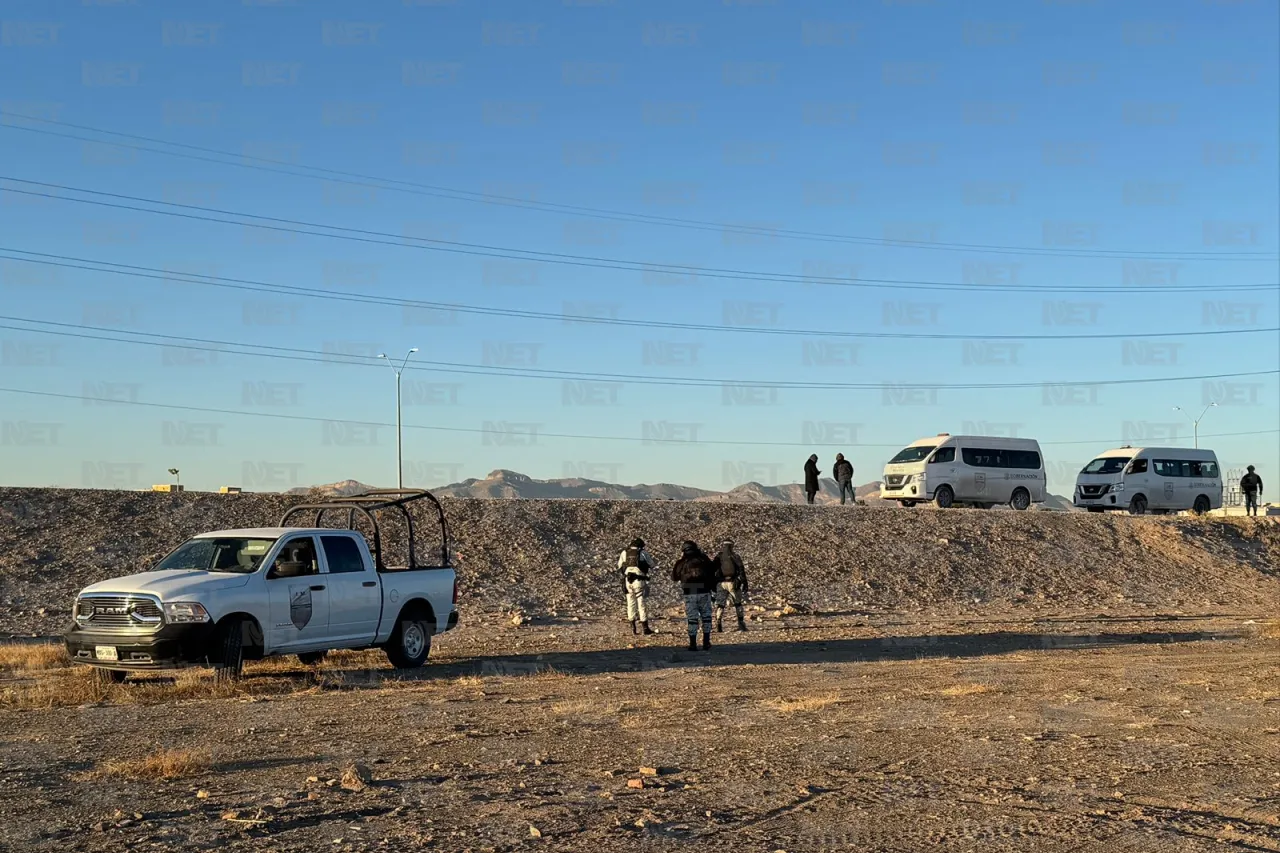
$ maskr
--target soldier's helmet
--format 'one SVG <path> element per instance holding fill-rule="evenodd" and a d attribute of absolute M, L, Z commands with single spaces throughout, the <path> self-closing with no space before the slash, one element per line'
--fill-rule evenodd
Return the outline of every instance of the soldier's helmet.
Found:
<path fill-rule="evenodd" d="M 1253 465 L 1248 465 L 1247 467 L 1247 471 L 1251 473 L 1254 472 L 1255 469 Z"/>
<path fill-rule="evenodd" d="M 633 539 L 631 543 L 631 547 L 640 548 L 644 548 L 645 544 L 643 540 L 638 537 Z"/>

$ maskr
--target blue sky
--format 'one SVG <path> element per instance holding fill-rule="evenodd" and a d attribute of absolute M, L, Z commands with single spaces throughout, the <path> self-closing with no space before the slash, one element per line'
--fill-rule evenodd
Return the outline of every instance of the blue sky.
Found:
<path fill-rule="evenodd" d="M 103 2 L 7 3 L 0 11 L 0 171 L 5 177 L 187 205 L 357 229 L 380 243 L 323 238 L 0 192 L 0 282 L 5 316 L 71 325 L 3 320 L 3 387 L 40 394 L 0 392 L 5 483 L 146 487 L 177 466 L 190 487 L 279 488 L 348 478 L 393 483 L 396 434 L 323 421 L 394 423 L 394 377 L 386 365 L 324 364 L 324 352 L 418 354 L 405 376 L 405 480 L 431 486 L 505 467 L 531 474 L 728 487 L 743 481 L 795 482 L 814 443 L 825 470 L 841 448 L 868 482 L 900 445 L 939 431 L 1013 433 L 1042 441 L 1054 490 L 1068 492 L 1076 469 L 1096 453 L 1122 443 L 1191 443 L 1191 414 L 1217 399 L 1200 430 L 1225 464 L 1280 468 L 1280 393 L 1276 375 L 1044 390 L 1040 382 L 1092 382 L 1277 370 L 1280 354 L 1280 327 L 1277 281 L 1277 6 L 1264 2 L 863 3 L 383 2 L 364 4 L 251 2 L 174 8 Z M 749 332 L 588 325 L 266 293 L 26 263 L 8 249 L 368 296 L 561 314 L 591 312 L 654 322 L 749 327 Z M 19 119 L 21 115 L 409 183 L 412 193 L 278 173 L 124 147 L 85 144 L 101 133 Z M 535 263 L 397 245 L 395 235 L 581 257 L 745 271 L 786 281 L 661 275 L 569 263 Z M 720 385 L 590 384 L 491 373 L 494 366 L 660 378 L 862 385 L 858 388 L 723 389 Z M 430 188 L 682 220 L 673 226 L 466 200 Z M 244 344 L 258 356 L 162 348 L 186 338 Z M 834 337 L 827 332 L 969 335 L 979 340 Z M 110 200 L 5 180 L 4 189 Z M 1117 335 L 1110 338 L 1000 340 L 1005 335 Z M 885 388 L 884 383 L 939 383 L 937 393 Z M 37 329 L 148 341 L 143 344 L 38 333 Z M 959 285 L 948 291 L 867 279 Z M 726 232 L 715 223 L 756 226 L 754 233 Z M 88 405 L 85 395 L 132 402 Z"/>

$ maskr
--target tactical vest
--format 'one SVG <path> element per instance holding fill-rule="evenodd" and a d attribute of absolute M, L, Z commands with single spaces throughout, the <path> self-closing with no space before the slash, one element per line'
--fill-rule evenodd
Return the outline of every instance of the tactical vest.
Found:
<path fill-rule="evenodd" d="M 641 549 L 633 546 L 626 548 L 626 574 L 629 578 L 634 575 L 643 578 L 648 578 L 648 565 L 641 560 Z"/>

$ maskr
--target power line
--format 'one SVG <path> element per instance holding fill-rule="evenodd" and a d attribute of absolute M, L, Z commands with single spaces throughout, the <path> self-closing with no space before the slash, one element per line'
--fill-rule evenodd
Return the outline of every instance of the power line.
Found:
<path fill-rule="evenodd" d="M 390 423 L 338 419 L 270 412 L 261 412 L 157 403 L 132 400 L 103 400 L 98 398 L 44 391 L 0 387 L 0 392 L 97 403 L 104 405 L 121 405 L 215 414 L 265 418 L 322 423 L 343 423 L 362 426 L 393 427 Z M 902 448 L 903 444 L 875 444 L 857 443 L 829 444 L 813 442 L 772 442 L 701 439 L 697 440 L 559 433 L 538 430 L 535 436 L 561 439 L 696 445 L 775 446 L 796 447 L 846 447 Z M 430 431 L 492 435 L 499 430 L 405 424 L 404 428 Z M 1101 445 L 1114 443 L 1128 439 L 1041 441 L 1043 446 L 1059 446 L 1089 444 Z M 1205 435 L 1206 438 L 1249 436 L 1280 433 L 1280 429 L 1274 429 Z"/>
<path fill-rule="evenodd" d="M 924 390 L 962 390 L 1127 385 L 1213 380 L 1280 374 L 1280 369 L 1273 370 L 1174 377 L 1156 377 L 1083 381 L 1049 381 L 994 383 L 917 383 L 899 382 L 853 383 L 776 381 L 683 377 L 657 377 L 652 375 L 567 371 L 553 369 L 479 365 L 418 359 L 406 369 L 469 375 L 496 376 L 563 381 L 597 381 L 630 384 L 705 387 L 748 387 L 783 390 L 882 390 L 886 388 Z M 126 330 L 0 315 L 0 319 L 72 329 L 114 333 L 102 335 L 0 324 L 0 328 L 60 336 L 141 345 L 170 347 L 248 356 L 372 367 L 378 363 L 376 357 L 350 354 L 333 354 L 262 344 L 253 344 Z M 137 340 L 121 337 L 122 334 L 155 340 Z"/>
<path fill-rule="evenodd" d="M 485 245 L 398 235 L 383 232 L 244 213 L 197 205 L 191 205 L 0 175 L 0 180 L 108 198 L 120 199 L 180 209 L 176 210 L 154 209 L 116 202 L 70 197 L 43 192 L 5 187 L 4 191 L 41 198 L 192 220 L 371 244 L 508 260 L 630 272 L 664 274 L 765 283 L 802 284 L 861 288 L 891 286 L 895 289 L 942 289 L 962 291 L 1035 292 L 1114 292 L 1116 288 L 1095 287 L 1089 288 L 972 285 L 951 283 L 933 283 L 927 288 L 915 288 L 895 280 L 847 279 L 789 273 L 778 273 L 627 260 L 497 247 Z M 1218 291 L 1272 290 L 1277 284 L 1214 286 Z M 1144 287 L 1143 292 L 1203 292 L 1205 285 L 1154 288 Z M 258 221 L 242 222 L 203 214 L 210 213 Z"/>
<path fill-rule="evenodd" d="M 181 149 L 176 151 L 106 140 L 94 139 L 51 130 L 10 124 L 0 126 L 7 129 L 147 151 L 153 153 L 304 178 L 316 179 L 444 199 L 519 208 L 542 212 L 588 215 L 594 218 L 658 226 L 688 228 L 696 230 L 777 236 L 789 239 L 869 245 L 887 248 L 910 248 L 957 252 L 981 252 L 1032 256 L 1136 258 L 1172 260 L 1269 260 L 1274 253 L 1256 252 L 1186 252 L 1170 255 L 1132 250 L 1079 249 L 898 240 L 726 223 L 531 200 L 446 187 L 252 156 L 233 152 L 16 113 L 11 113 L 17 118 Z M 189 151 L 234 158 L 230 161 L 184 153 Z"/>
<path fill-rule="evenodd" d="M 0 251 L 35 257 L 31 258 L 0 254 L 0 259 L 125 276 L 221 287 L 266 293 L 400 307 L 415 307 L 435 310 L 567 323 L 586 323 L 689 331 L 842 338 L 951 340 L 1057 340 L 1124 339 L 1215 336 L 1268 332 L 1280 332 L 1280 328 L 1216 329 L 1173 332 L 996 335 L 941 333 L 875 332 L 732 326 L 586 316 L 426 301 L 302 287 L 269 282 L 209 275 L 201 273 L 176 273 L 156 268 L 0 247 Z"/>

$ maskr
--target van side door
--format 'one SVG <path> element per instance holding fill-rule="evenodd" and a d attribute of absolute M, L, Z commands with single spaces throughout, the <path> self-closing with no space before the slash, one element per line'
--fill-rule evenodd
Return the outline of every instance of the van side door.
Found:
<path fill-rule="evenodd" d="M 925 467 L 926 484 L 929 492 L 934 492 L 941 485 L 945 484 L 950 486 L 957 497 L 961 490 L 957 481 L 958 460 L 956 458 L 956 449 L 954 445 L 938 448 L 931 456 Z M 928 495 L 921 496 L 927 499 Z"/>
<path fill-rule="evenodd" d="M 268 597 L 269 625 L 265 626 L 271 651 L 288 651 L 292 649 L 310 647 L 323 642 L 329 633 L 330 597 L 325 575 L 321 571 L 314 537 L 310 535 L 293 536 L 282 542 L 265 575 Z"/>
<path fill-rule="evenodd" d="M 329 634 L 334 641 L 344 646 L 353 647 L 373 643 L 381 614 L 382 600 L 379 581 L 363 539 L 347 532 L 319 535 L 328 571 L 326 577 L 330 590 L 331 604 Z"/>

